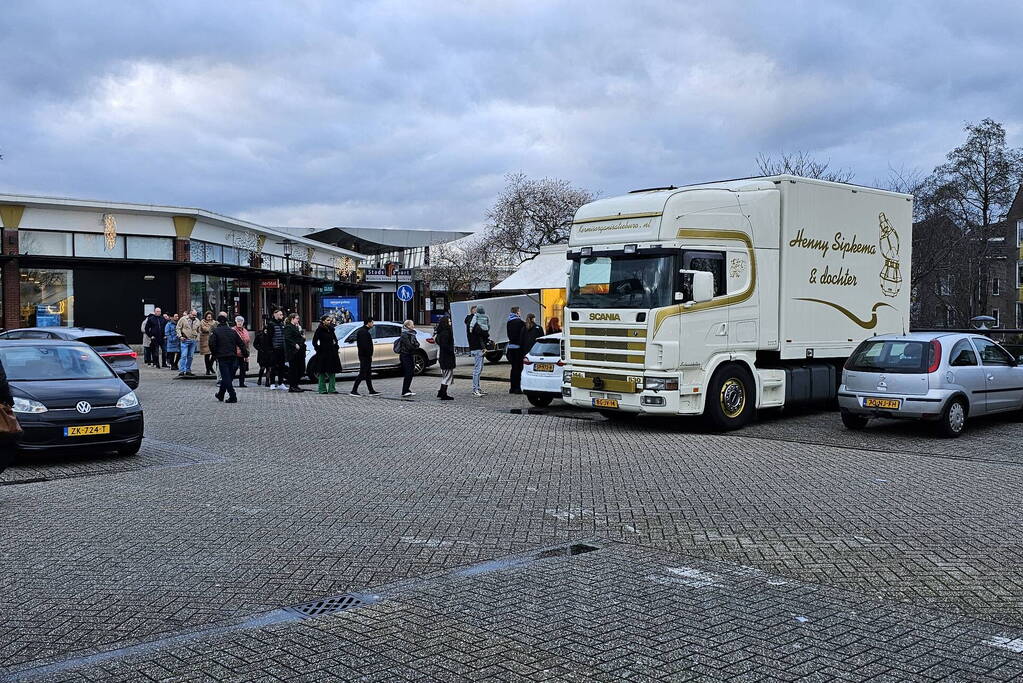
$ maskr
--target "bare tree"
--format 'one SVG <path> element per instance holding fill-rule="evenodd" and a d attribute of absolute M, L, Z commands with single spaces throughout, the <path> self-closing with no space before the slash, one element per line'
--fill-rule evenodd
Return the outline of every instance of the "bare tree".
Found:
<path fill-rule="evenodd" d="M 485 236 L 475 235 L 450 243 L 444 243 L 431 247 L 430 265 L 422 270 L 433 286 L 441 282 L 445 283 L 449 297 L 456 298 L 461 295 L 471 296 L 473 292 L 486 289 L 501 277 L 507 269 L 507 256 L 494 246 Z"/>
<path fill-rule="evenodd" d="M 760 174 L 766 176 L 770 175 L 789 174 L 802 177 L 837 182 L 849 182 L 854 178 L 854 174 L 850 169 L 830 169 L 830 161 L 824 161 L 813 158 L 810 154 L 804 151 L 796 151 L 791 153 L 782 153 L 777 159 L 770 155 L 762 154 L 758 155 L 756 162 Z"/>
<path fill-rule="evenodd" d="M 567 242 L 576 210 L 582 205 L 593 200 L 595 195 L 589 191 L 572 186 L 569 181 L 550 178 L 536 180 L 527 178 L 522 172 L 506 175 L 506 186 L 491 209 L 487 213 L 487 239 L 498 249 L 517 256 L 519 261 L 534 258 L 543 246 Z"/>
<path fill-rule="evenodd" d="M 930 215 L 943 217 L 959 227 L 960 233 L 955 245 L 955 260 L 967 269 L 958 278 L 972 291 L 969 317 L 986 313 L 990 278 L 990 253 L 993 242 L 999 248 L 1004 246 L 1000 239 L 1005 236 L 997 225 L 1004 217 L 1023 178 L 1023 150 L 1007 147 L 1005 130 L 1001 124 L 987 118 L 977 124 L 966 124 L 963 129 L 967 134 L 967 140 L 946 155 L 947 162 L 937 167 L 928 179 L 922 197 L 926 204 L 922 209 Z"/>

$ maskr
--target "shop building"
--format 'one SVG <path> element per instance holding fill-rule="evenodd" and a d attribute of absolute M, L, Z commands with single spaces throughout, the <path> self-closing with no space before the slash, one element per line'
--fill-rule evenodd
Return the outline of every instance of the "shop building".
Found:
<path fill-rule="evenodd" d="M 2 229 L 0 256 L 0 327 L 87 326 L 117 331 L 134 343 L 141 340 L 140 324 L 145 314 L 158 306 L 165 312 L 220 311 L 245 317 L 249 327 L 276 308 L 298 312 L 308 329 L 319 314 L 319 301 L 324 294 L 358 297 L 364 288 L 359 275 L 365 256 L 353 251 L 201 209 L 0 194 Z"/>
<path fill-rule="evenodd" d="M 466 237 L 473 233 L 457 231 L 377 228 L 334 227 L 326 229 L 290 228 L 278 228 L 293 235 L 343 248 L 365 255 L 360 270 L 360 282 L 365 288 L 361 295 L 344 303 L 358 307 L 358 314 L 354 319 L 370 316 L 377 320 L 399 321 L 412 318 L 417 324 L 430 324 L 449 306 L 443 283 L 430 283 L 422 270 L 430 264 L 430 248 Z M 407 302 L 399 299 L 396 293 L 404 285 L 412 286 L 413 298 Z M 340 303 L 340 297 L 323 296 L 324 300 L 334 304 Z M 333 310 L 325 304 L 323 310 Z"/>

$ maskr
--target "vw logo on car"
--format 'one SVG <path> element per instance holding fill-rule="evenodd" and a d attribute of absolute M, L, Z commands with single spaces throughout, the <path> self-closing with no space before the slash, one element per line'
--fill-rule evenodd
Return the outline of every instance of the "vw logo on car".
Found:
<path fill-rule="evenodd" d="M 86 401 L 79 401 L 76 405 L 76 409 L 79 413 L 83 414 L 87 414 L 91 412 L 92 408 L 91 404 Z"/>

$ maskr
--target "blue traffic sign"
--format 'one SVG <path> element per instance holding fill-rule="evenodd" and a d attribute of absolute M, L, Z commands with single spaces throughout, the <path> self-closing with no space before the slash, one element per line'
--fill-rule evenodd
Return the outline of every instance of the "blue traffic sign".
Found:
<path fill-rule="evenodd" d="M 402 285 L 397 288 L 396 295 L 398 299 L 404 302 L 412 301 L 414 295 L 414 291 L 412 286 L 408 285 Z"/>

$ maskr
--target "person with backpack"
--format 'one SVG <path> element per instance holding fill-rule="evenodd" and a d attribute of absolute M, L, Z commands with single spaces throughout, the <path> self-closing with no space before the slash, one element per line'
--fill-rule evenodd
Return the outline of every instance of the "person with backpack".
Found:
<path fill-rule="evenodd" d="M 357 350 L 360 366 L 359 374 L 350 392 L 351 396 L 362 397 L 358 390 L 360 385 L 364 380 L 370 396 L 376 396 L 382 393 L 374 390 L 372 383 L 372 363 L 374 348 L 372 329 L 374 325 L 373 317 L 367 317 L 355 334 Z"/>
<path fill-rule="evenodd" d="M 415 370 L 415 356 L 420 346 L 415 330 L 413 320 L 406 320 L 403 324 L 403 328 L 401 334 L 394 344 L 394 350 L 398 352 L 403 376 L 402 397 L 411 397 L 415 395 L 411 390 L 411 385 Z"/>
<path fill-rule="evenodd" d="M 440 400 L 454 400 L 448 393 L 448 388 L 453 382 L 456 364 L 455 347 L 452 324 L 450 316 L 443 316 L 438 322 L 434 332 L 434 340 L 439 348 L 439 365 L 442 372 L 441 383 L 437 396 Z"/>
<path fill-rule="evenodd" d="M 478 397 L 485 395 L 480 383 L 480 379 L 483 367 L 485 351 L 490 338 L 489 329 L 489 318 L 486 314 L 483 306 L 473 307 L 474 312 L 469 315 L 467 324 L 469 332 L 468 338 L 470 353 L 474 360 L 473 377 L 473 396 Z"/>

